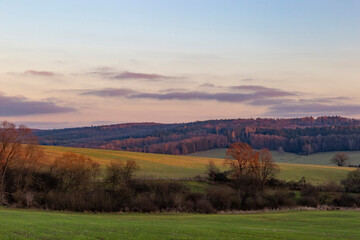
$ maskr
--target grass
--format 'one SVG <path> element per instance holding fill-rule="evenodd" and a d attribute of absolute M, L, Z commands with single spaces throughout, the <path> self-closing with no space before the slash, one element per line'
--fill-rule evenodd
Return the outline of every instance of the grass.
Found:
<path fill-rule="evenodd" d="M 330 152 L 318 153 L 312 154 L 307 156 L 290 153 L 280 153 L 276 151 L 271 151 L 275 161 L 279 163 L 290 163 L 301 164 L 318 165 L 331 166 L 330 159 L 338 152 Z M 214 149 L 206 151 L 189 154 L 188 156 L 200 157 L 213 158 L 226 158 L 226 147 L 221 149 Z M 360 165 L 360 151 L 348 151 L 346 152 L 350 159 L 351 164 L 356 165 Z"/>
<path fill-rule="evenodd" d="M 107 164 L 114 160 L 119 160 L 123 161 L 130 160 L 134 160 L 141 166 L 138 175 L 142 176 L 163 177 L 193 177 L 196 175 L 204 175 L 206 171 L 206 166 L 211 158 L 202 158 L 186 156 L 180 156 L 160 154 L 143 153 L 123 151 L 106 150 L 83 148 L 57 147 L 48 146 L 43 146 L 45 153 L 50 161 L 64 153 L 69 151 L 85 155 L 91 158 L 95 161 L 103 165 Z M 222 164 L 223 160 L 219 159 L 214 160 L 218 165 Z"/>
<path fill-rule="evenodd" d="M 48 158 L 47 159 L 51 161 L 65 152 L 71 151 L 91 157 L 95 161 L 103 165 L 103 166 L 114 160 L 125 160 L 134 159 L 140 166 L 140 170 L 137 174 L 138 176 L 153 177 L 169 177 L 180 178 L 193 177 L 197 175 L 205 176 L 207 166 L 210 159 L 221 168 L 223 168 L 223 159 L 217 158 L 193 156 L 180 156 L 157 154 L 144 153 L 121 151 L 105 150 L 82 148 L 56 147 L 52 146 L 42 146 Z M 327 166 L 304 164 L 282 163 L 278 163 L 280 170 L 279 178 L 286 180 L 292 180 L 296 181 L 305 176 L 306 180 L 315 184 L 320 184 L 331 180 L 338 182 L 346 177 L 348 172 L 354 170 L 353 168 Z"/>
<path fill-rule="evenodd" d="M 293 211 L 258 213 L 249 213 L 237 215 L 214 215 L 190 214 L 87 214 L 52 212 L 10 209 L 0 209 L 0 240 L 38 239 L 142 239 L 146 240 L 171 239 L 204 239 L 208 240 L 215 239 L 305 239 L 358 239 L 360 234 L 360 211 Z"/>

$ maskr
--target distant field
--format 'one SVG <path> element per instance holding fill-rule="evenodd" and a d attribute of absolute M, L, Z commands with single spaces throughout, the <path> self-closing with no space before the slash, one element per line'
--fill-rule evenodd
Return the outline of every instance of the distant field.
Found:
<path fill-rule="evenodd" d="M 136 161 L 140 166 L 140 170 L 137 174 L 143 176 L 166 177 L 193 177 L 198 174 L 203 175 L 206 171 L 206 166 L 210 160 L 214 160 L 211 158 L 202 158 L 186 156 L 180 156 L 157 154 L 144 153 L 109 150 L 104 150 L 84 148 L 58 147 L 48 146 L 44 146 L 45 153 L 49 156 L 49 161 L 64 153 L 70 151 L 88 156 L 100 164 L 105 165 L 114 160 L 120 160 L 125 161 L 131 159 Z M 222 164 L 223 160 L 219 159 L 215 159 L 215 163 Z"/>
<path fill-rule="evenodd" d="M 290 153 L 280 153 L 276 151 L 271 151 L 275 161 L 279 163 L 285 163 L 306 164 L 321 165 L 330 166 L 334 166 L 330 163 L 330 159 L 338 152 L 332 152 L 318 153 L 306 156 Z M 216 149 L 190 154 L 188 156 L 200 157 L 215 158 L 226 158 L 226 148 L 221 149 Z M 350 159 L 351 164 L 358 165 L 360 164 L 360 151 L 348 151 L 347 153 Z"/>
<path fill-rule="evenodd" d="M 103 165 L 107 164 L 113 160 L 126 160 L 131 159 L 136 160 L 140 166 L 140 170 L 137 174 L 138 176 L 159 177 L 193 177 L 197 175 L 205 176 L 206 168 L 209 160 L 213 160 L 220 168 L 223 168 L 223 159 L 206 157 L 184 156 L 165 155 L 122 151 L 103 150 L 83 148 L 55 147 L 51 146 L 42 146 L 50 161 L 65 152 L 69 152 L 70 151 L 86 155 Z M 310 165 L 279 163 L 280 168 L 281 170 L 279 176 L 281 179 L 298 181 L 303 175 L 306 179 L 306 180 L 315 184 L 319 184 L 331 180 L 338 182 L 346 177 L 348 172 L 354 170 L 353 168 L 347 168 L 327 166 Z"/>
<path fill-rule="evenodd" d="M 177 214 L 85 214 L 8 209 L 0 209 L 0 240 L 38 239 L 136 239 L 140 240 L 179 239 L 227 240 L 234 239 L 309 239 L 313 240 L 322 239 L 358 239 L 360 235 L 360 211 L 294 211 L 259 213 L 249 213 L 237 215 Z"/>

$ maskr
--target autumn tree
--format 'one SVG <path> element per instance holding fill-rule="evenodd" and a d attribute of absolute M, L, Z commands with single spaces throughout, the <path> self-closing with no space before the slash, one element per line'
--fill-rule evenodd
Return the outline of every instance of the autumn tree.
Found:
<path fill-rule="evenodd" d="M 225 162 L 228 166 L 229 165 L 233 172 L 232 176 L 235 178 L 245 174 L 250 174 L 251 168 L 250 163 L 256 158 L 258 158 L 257 153 L 253 151 L 252 147 L 246 143 L 234 143 L 228 148 L 226 152 L 227 158 Z"/>
<path fill-rule="evenodd" d="M 332 163 L 338 166 L 344 166 L 349 162 L 349 158 L 347 154 L 345 153 L 338 153 L 333 156 L 333 158 L 329 161 Z"/>
<path fill-rule="evenodd" d="M 32 134 L 31 130 L 23 125 L 21 125 L 18 127 L 13 123 L 8 122 L 4 121 L 0 123 L 0 204 L 5 200 L 6 178 L 8 170 L 12 167 L 16 159 L 20 158 L 21 153 L 23 153 L 24 148 L 24 144 L 34 144 L 36 141 L 36 137 Z"/>
<path fill-rule="evenodd" d="M 59 190 L 66 192 L 66 191 L 79 190 L 89 187 L 91 182 L 96 178 L 99 172 L 100 168 L 99 164 L 93 161 L 92 159 L 80 154 L 77 154 L 72 152 L 68 152 L 57 158 L 50 166 L 50 174 L 55 177 L 58 181 L 58 186 Z"/>
<path fill-rule="evenodd" d="M 38 145 L 30 144 L 25 144 L 22 148 L 17 157 L 15 158 L 14 163 L 13 172 L 14 184 L 17 190 L 21 190 L 22 192 L 26 192 L 35 182 L 35 175 L 43 170 L 45 165 L 44 160 L 44 153 L 42 148 Z"/>
<path fill-rule="evenodd" d="M 271 153 L 268 149 L 263 149 L 259 151 L 255 151 L 251 146 L 246 143 L 234 143 L 229 148 L 226 153 L 227 155 L 226 164 L 229 165 L 233 172 L 233 179 L 241 179 L 245 176 L 256 178 L 260 182 L 262 186 L 271 178 L 275 175 L 278 170 L 277 166 L 274 162 Z"/>

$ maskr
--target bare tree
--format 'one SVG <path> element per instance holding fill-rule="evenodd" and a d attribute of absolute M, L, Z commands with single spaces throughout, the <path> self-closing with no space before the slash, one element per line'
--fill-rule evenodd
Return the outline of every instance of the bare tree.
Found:
<path fill-rule="evenodd" d="M 105 180 L 109 183 L 110 183 L 113 190 L 114 190 L 119 186 L 122 184 L 126 184 L 129 180 L 130 181 L 135 171 L 139 169 L 139 167 L 135 161 L 133 160 L 128 160 L 124 163 L 121 161 L 113 161 L 106 167 L 105 174 Z"/>
<path fill-rule="evenodd" d="M 135 160 L 127 160 L 124 167 L 123 172 L 123 178 L 125 183 L 129 181 L 132 177 L 135 171 L 139 169 L 139 167 Z"/>
<path fill-rule="evenodd" d="M 271 152 L 267 149 L 263 149 L 259 151 L 259 164 L 257 164 L 258 168 L 257 175 L 258 175 L 261 182 L 262 186 L 264 186 L 264 184 L 278 173 L 279 169 L 277 165 L 274 163 L 273 158 Z"/>
<path fill-rule="evenodd" d="M 108 165 L 106 166 L 105 173 L 105 179 L 111 186 L 112 190 L 115 190 L 122 182 L 122 173 L 124 165 L 123 164 L 121 161 L 113 161 Z"/>
<path fill-rule="evenodd" d="M 15 171 L 14 182 L 17 190 L 21 189 L 24 193 L 28 190 L 29 186 L 34 183 L 34 175 L 42 170 L 45 165 L 44 162 L 44 152 L 40 145 L 26 144 L 22 148 L 16 159 L 14 161 L 13 167 Z"/>
<path fill-rule="evenodd" d="M 4 121 L 0 123 L 0 205 L 5 199 L 6 179 L 6 175 L 8 170 L 13 164 L 15 160 L 20 154 L 24 146 L 23 144 L 29 143 L 33 143 L 36 141 L 36 137 L 32 134 L 31 130 L 23 125 L 21 125 L 18 127 L 13 123 L 8 122 Z"/>
<path fill-rule="evenodd" d="M 338 166 L 344 166 L 349 163 L 349 158 L 347 154 L 345 153 L 338 153 L 333 156 L 333 158 L 329 161 L 332 163 Z"/>

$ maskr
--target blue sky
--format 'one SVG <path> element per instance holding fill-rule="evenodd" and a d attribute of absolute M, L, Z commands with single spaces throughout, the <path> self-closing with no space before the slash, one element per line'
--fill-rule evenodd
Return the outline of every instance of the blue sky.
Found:
<path fill-rule="evenodd" d="M 357 93 L 360 88 L 360 27 L 360 1 L 354 1 L 200 1 L 151 1 L 87 1 L 26 0 L 20 1 L 0 1 L 0 93 L 0 118 L 26 123 L 31 126 L 64 127 L 90 124 L 100 122 L 139 122 L 143 121 L 176 122 L 202 120 L 210 118 L 257 117 L 280 117 L 330 115 L 360 116 Z M 280 91 L 289 93 L 277 95 Z"/>

